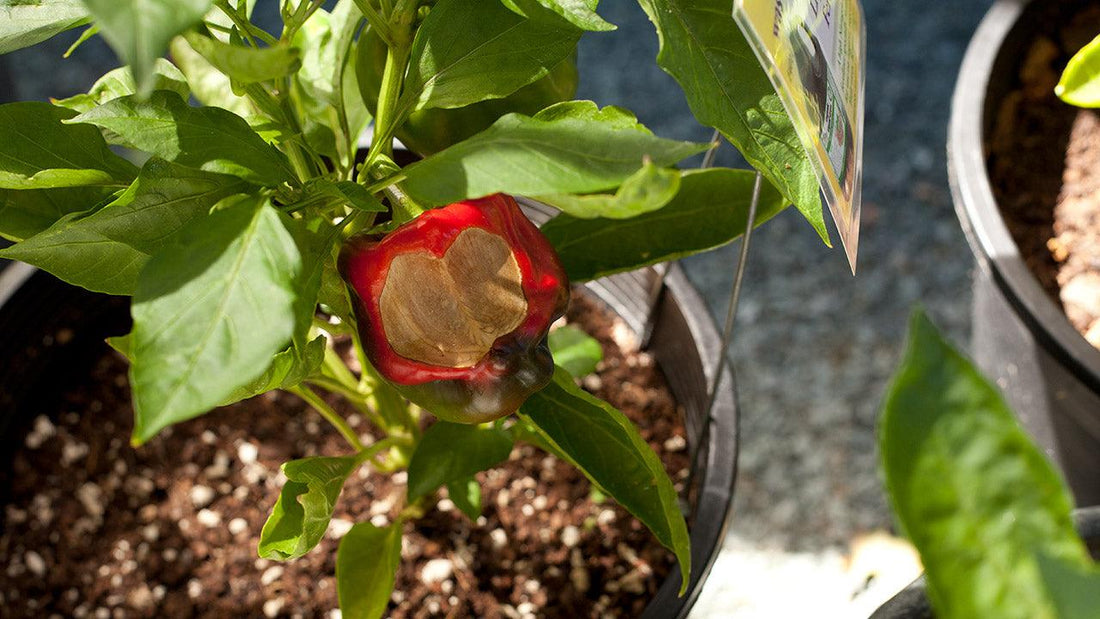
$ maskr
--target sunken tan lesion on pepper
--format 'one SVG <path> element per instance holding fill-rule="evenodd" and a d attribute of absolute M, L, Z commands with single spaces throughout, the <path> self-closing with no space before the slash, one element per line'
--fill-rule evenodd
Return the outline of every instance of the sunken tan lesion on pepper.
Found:
<path fill-rule="evenodd" d="M 498 338 L 516 329 L 526 317 L 528 306 L 521 286 L 522 276 L 514 255 L 504 239 L 478 227 L 462 231 L 441 258 L 426 252 L 417 252 L 396 256 L 392 261 L 379 303 L 386 337 L 394 351 L 401 356 L 428 364 L 456 368 L 472 367 L 485 356 Z"/>
<path fill-rule="evenodd" d="M 382 237 L 366 234 L 350 238 L 342 249 L 339 267 L 352 295 L 363 350 L 377 373 L 409 400 L 442 419 L 459 423 L 483 423 L 513 413 L 530 395 L 550 382 L 555 368 L 546 338 L 550 325 L 565 312 L 569 296 L 569 282 L 552 246 L 523 214 L 513 197 L 498 194 L 431 209 Z"/>

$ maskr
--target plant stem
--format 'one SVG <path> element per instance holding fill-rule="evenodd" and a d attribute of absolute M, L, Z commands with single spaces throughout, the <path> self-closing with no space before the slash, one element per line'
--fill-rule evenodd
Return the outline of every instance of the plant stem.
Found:
<path fill-rule="evenodd" d="M 342 417 L 317 394 L 308 387 L 300 385 L 287 390 L 301 398 L 309 404 L 344 437 L 356 452 L 360 452 L 365 448 L 358 436 Z"/>
<path fill-rule="evenodd" d="M 398 120 L 394 118 L 395 108 L 399 97 L 408 60 L 409 50 L 407 46 L 396 42 L 388 48 L 386 63 L 380 88 L 378 105 L 375 116 L 375 138 L 368 153 L 367 162 L 369 166 L 380 154 L 392 158 L 392 133 Z"/>
<path fill-rule="evenodd" d="M 403 85 L 404 76 L 407 71 L 413 36 L 413 26 L 420 0 L 399 0 L 390 14 L 389 24 L 391 37 L 388 48 L 386 61 L 379 93 L 379 98 L 375 116 L 375 135 L 367 157 L 367 168 L 370 169 L 379 155 L 392 156 L 392 135 L 403 120 L 403 114 L 396 113 Z"/>
<path fill-rule="evenodd" d="M 406 179 L 406 175 L 402 172 L 398 172 L 374 182 L 366 186 L 366 189 L 373 194 L 383 190 L 390 186 L 402 181 Z"/>
<path fill-rule="evenodd" d="M 389 26 L 385 19 L 378 12 L 371 3 L 370 0 L 354 0 L 360 11 L 371 27 L 388 46 L 392 43 L 392 39 Z"/>

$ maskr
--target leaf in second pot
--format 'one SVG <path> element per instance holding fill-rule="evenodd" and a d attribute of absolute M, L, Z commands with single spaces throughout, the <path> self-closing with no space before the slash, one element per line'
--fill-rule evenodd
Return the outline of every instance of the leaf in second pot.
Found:
<path fill-rule="evenodd" d="M 1035 552 L 1078 565 L 1088 561 L 1084 546 L 1077 536 L 1071 516 L 1072 501 L 1057 472 L 1022 431 L 998 391 L 964 357 L 952 348 L 922 313 L 912 317 L 906 355 L 889 388 L 879 428 L 879 443 L 887 489 L 896 515 L 908 537 L 918 549 L 927 572 L 929 596 L 939 618 L 1055 618 L 1053 603 L 1044 586 Z"/>
<path fill-rule="evenodd" d="M 1093 108 L 1100 107 L 1100 37 L 1099 35 L 1071 58 L 1054 92 L 1064 101 L 1075 106 Z"/>

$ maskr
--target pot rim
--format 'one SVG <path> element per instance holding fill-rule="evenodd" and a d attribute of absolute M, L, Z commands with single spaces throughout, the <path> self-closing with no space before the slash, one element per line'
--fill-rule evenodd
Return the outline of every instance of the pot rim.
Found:
<path fill-rule="evenodd" d="M 957 217 L 980 267 L 992 280 L 1045 350 L 1068 368 L 1075 377 L 1094 391 L 1100 392 L 1100 351 L 1090 345 L 1071 324 L 1065 314 L 1047 295 L 1024 261 L 998 209 L 986 167 L 985 139 L 987 112 L 987 88 L 1004 53 L 1006 40 L 1025 22 L 1020 19 L 1031 0 L 997 0 L 982 19 L 966 50 L 954 91 L 948 131 L 947 152 L 949 180 Z"/>
<path fill-rule="evenodd" d="M 697 484 L 694 523 L 689 532 L 692 562 L 689 586 L 683 597 L 678 596 L 681 580 L 678 568 L 672 571 L 646 606 L 643 617 L 663 618 L 685 618 L 698 598 L 723 544 L 732 516 L 733 485 L 736 478 L 739 435 L 738 412 L 732 372 L 728 363 L 720 378 L 720 388 L 711 414 L 712 424 L 705 450 L 699 450 L 697 458 L 705 455 L 706 461 L 702 476 Z M 706 385 L 713 384 L 721 341 L 715 324 L 701 296 L 678 265 L 671 264 L 666 276 L 665 284 L 683 318 L 700 361 Z M 633 289 L 647 290 L 652 268 L 641 271 L 617 275 L 590 283 L 589 292 L 609 306 L 633 327 L 637 326 L 639 309 L 645 307 L 624 298 Z M 29 284 L 40 269 L 20 262 L 0 263 L 0 311 L 24 285 Z"/>

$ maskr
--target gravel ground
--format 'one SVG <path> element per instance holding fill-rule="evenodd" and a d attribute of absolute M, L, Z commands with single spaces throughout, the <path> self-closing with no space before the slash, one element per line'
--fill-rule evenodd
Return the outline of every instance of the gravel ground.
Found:
<path fill-rule="evenodd" d="M 732 523 L 722 554 L 692 615 L 696 617 L 864 617 L 917 571 L 906 550 L 870 533 L 893 528 L 877 470 L 874 425 L 886 383 L 899 357 L 909 309 L 922 304 L 956 341 L 965 342 L 969 331 L 971 257 L 953 211 L 946 174 L 945 139 L 951 93 L 966 43 L 991 1 L 929 3 L 864 1 L 868 33 L 863 209 L 858 275 L 852 278 L 841 249 L 825 249 L 809 225 L 792 209 L 760 229 L 753 239 L 733 350 L 741 409 L 741 449 Z M 632 34 L 628 50 L 591 37 L 582 43 L 581 59 L 614 63 L 604 79 L 582 82 L 581 96 L 626 106 L 657 133 L 672 137 L 707 139 L 711 132 L 696 126 L 674 81 L 649 64 L 657 45 L 651 26 L 633 3 L 603 3 L 600 13 Z M 722 316 L 739 248 L 734 246 L 684 261 L 689 277 L 702 289 L 716 317 Z M 718 165 L 738 165 L 736 156 L 728 146 L 718 159 Z M 799 582 L 800 595 L 791 596 L 791 582 Z"/>
<path fill-rule="evenodd" d="M 964 48 L 990 0 L 930 3 L 865 1 L 869 39 L 863 213 L 858 276 L 852 278 L 841 250 L 824 248 L 810 227 L 792 210 L 778 217 L 755 234 L 733 353 L 738 372 L 742 449 L 735 498 L 735 516 L 722 553 L 693 617 L 770 617 L 783 616 L 864 617 L 917 571 L 910 550 L 876 531 L 891 531 L 891 522 L 877 472 L 873 427 L 885 385 L 900 353 L 908 312 L 920 303 L 960 343 L 969 332 L 971 256 L 954 217 L 947 181 L 944 147 L 951 91 Z M 654 132 L 667 137 L 706 140 L 711 132 L 696 125 L 675 82 L 652 64 L 658 42 L 651 26 L 634 2 L 604 2 L 599 12 L 621 28 L 614 37 L 586 36 L 580 48 L 580 61 L 600 68 L 583 77 L 579 97 L 631 108 Z M 11 99 L 37 99 L 81 93 L 111 60 L 101 42 L 94 40 L 66 63 L 56 61 L 65 44 L 46 44 L 7 57 L 15 88 L 0 83 L 0 96 Z M 722 315 L 738 247 L 732 247 L 684 261 L 690 278 L 702 289 L 715 315 Z M 726 146 L 717 165 L 740 165 L 738 156 Z M 799 582 L 799 594 L 792 596 L 789 582 Z"/>

